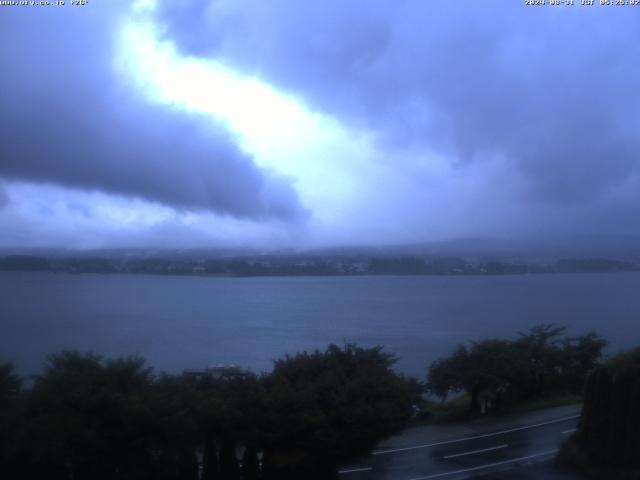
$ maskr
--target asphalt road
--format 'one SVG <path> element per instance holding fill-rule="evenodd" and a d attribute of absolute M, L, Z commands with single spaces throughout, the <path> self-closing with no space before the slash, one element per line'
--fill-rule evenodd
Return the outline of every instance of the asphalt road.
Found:
<path fill-rule="evenodd" d="M 571 414 L 553 418 L 540 419 L 526 424 L 519 422 L 509 425 L 502 424 L 496 429 L 471 429 L 465 435 L 443 439 L 425 437 L 429 441 L 399 446 L 384 446 L 356 464 L 343 467 L 341 471 L 341 480 L 428 480 L 433 479 L 454 480 L 466 478 L 501 479 L 515 479 L 522 480 L 530 478 L 555 480 L 581 478 L 570 474 L 557 471 L 552 461 L 561 442 L 575 430 L 579 417 L 575 412 Z"/>

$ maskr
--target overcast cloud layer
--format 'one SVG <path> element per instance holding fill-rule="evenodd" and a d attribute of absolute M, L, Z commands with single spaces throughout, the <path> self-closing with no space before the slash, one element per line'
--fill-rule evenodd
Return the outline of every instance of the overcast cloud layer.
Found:
<path fill-rule="evenodd" d="M 633 88 L 640 80 L 640 18 L 633 9 L 579 8 L 526 8 L 517 2 L 430 2 L 407 0 L 393 4 L 366 0 L 310 2 L 279 0 L 266 3 L 258 0 L 218 1 L 192 3 L 192 11 L 167 2 L 164 21 L 185 51 L 221 57 L 239 68 L 258 73 L 278 85 L 299 92 L 311 104 L 359 127 L 371 128 L 392 144 L 388 148 L 435 146 L 451 155 L 451 161 L 465 163 L 496 155 L 505 156 L 530 178 L 532 193 L 548 202 L 587 201 L 606 194 L 608 190 L 637 180 L 640 139 L 638 133 L 640 94 Z"/>
<path fill-rule="evenodd" d="M 215 61 L 297 99 L 302 110 L 325 117 L 340 135 L 319 131 L 306 152 L 297 147 L 280 151 L 267 161 L 241 145 L 242 132 L 226 128 L 215 115 L 186 113 L 188 109 L 153 103 L 113 73 L 113 47 L 125 9 L 96 8 L 64 15 L 17 11 L 0 11 L 0 68 L 6 88 L 0 99 L 0 128 L 7 140 L 0 144 L 0 176 L 11 181 L 42 182 L 139 198 L 175 209 L 205 214 L 172 217 L 165 231 L 181 231 L 178 244 L 191 234 L 204 242 L 226 228 L 230 242 L 279 238 L 277 244 L 400 243 L 463 237 L 564 234 L 640 234 L 640 117 L 640 13 L 631 7 L 526 7 L 519 2 L 443 2 L 366 0 L 307 2 L 292 0 L 187 0 L 180 2 L 161 1 L 144 15 L 184 58 Z M 136 235 L 154 242 L 151 227 L 125 225 L 118 236 Z M 4 210 L 18 216 L 10 206 L 21 199 L 9 186 Z M 91 216 L 98 230 L 104 216 Z M 289 136 L 300 136 L 293 124 Z"/>
<path fill-rule="evenodd" d="M 137 197 L 181 209 L 209 211 L 241 217 L 259 219 L 277 218 L 293 221 L 306 216 L 289 181 L 258 169 L 247 155 L 239 150 L 228 133 L 210 118 L 201 118 L 164 107 L 147 104 L 142 97 L 127 89 L 115 72 L 113 54 L 116 29 L 128 2 L 111 2 L 86 9 L 65 9 L 3 8 L 0 17 L 0 68 L 3 78 L 3 93 L 0 99 L 0 129 L 5 140 L 0 145 L 0 174 L 6 178 L 48 183 Z"/>

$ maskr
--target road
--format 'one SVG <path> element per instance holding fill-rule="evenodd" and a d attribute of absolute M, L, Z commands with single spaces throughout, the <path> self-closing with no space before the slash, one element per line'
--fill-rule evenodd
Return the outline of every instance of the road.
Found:
<path fill-rule="evenodd" d="M 428 480 L 432 479 L 455 480 L 466 478 L 501 479 L 575 479 L 580 477 L 557 471 L 552 461 L 561 442 L 575 430 L 579 416 L 579 406 L 553 409 L 491 422 L 484 422 L 448 427 L 425 427 L 413 429 L 380 445 L 371 455 L 352 465 L 344 466 L 340 471 L 341 480 Z"/>

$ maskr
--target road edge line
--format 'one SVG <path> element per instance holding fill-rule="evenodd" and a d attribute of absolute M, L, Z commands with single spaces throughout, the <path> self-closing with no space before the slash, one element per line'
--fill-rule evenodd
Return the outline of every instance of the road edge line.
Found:
<path fill-rule="evenodd" d="M 427 444 L 383 450 L 373 451 L 370 455 L 380 455 L 412 450 L 461 442 L 490 437 L 513 432 L 540 427 L 557 423 L 559 423 L 581 417 L 581 414 L 575 415 L 531 425 L 523 426 L 495 432 L 483 434 L 457 439 L 448 440 L 444 441 Z"/>

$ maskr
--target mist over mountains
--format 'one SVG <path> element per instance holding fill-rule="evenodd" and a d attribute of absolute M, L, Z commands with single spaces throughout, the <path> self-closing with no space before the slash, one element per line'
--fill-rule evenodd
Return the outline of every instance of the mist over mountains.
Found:
<path fill-rule="evenodd" d="M 570 242 L 550 241 L 545 244 L 485 239 L 469 239 L 446 242 L 406 245 L 334 247 L 319 249 L 271 249 L 227 248 L 171 249 L 111 249 L 89 250 L 36 249 L 0 249 L 0 270 L 81 273 L 122 273 L 172 275 L 262 276 L 407 275 L 475 275 L 553 273 L 625 272 L 640 270 L 640 250 L 637 239 L 630 237 L 581 237 Z"/>

